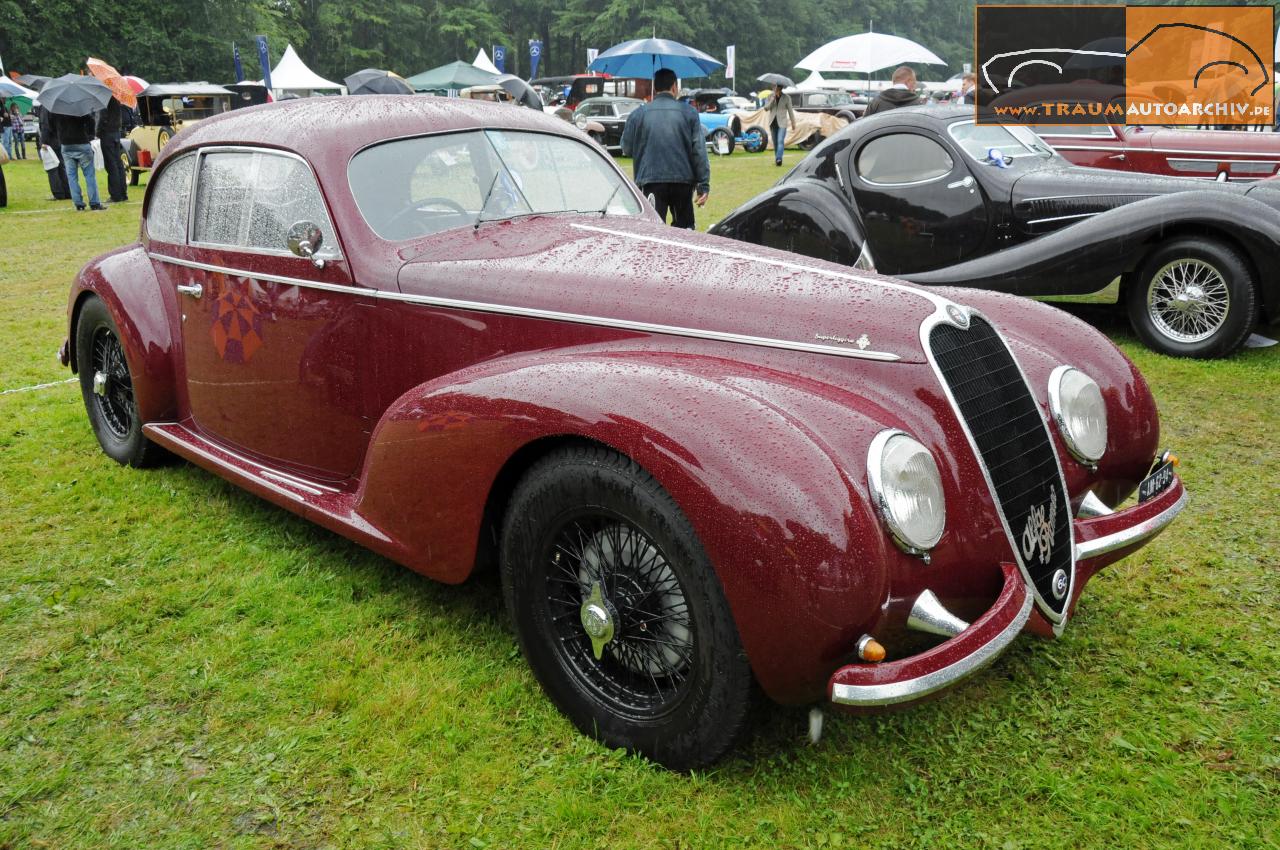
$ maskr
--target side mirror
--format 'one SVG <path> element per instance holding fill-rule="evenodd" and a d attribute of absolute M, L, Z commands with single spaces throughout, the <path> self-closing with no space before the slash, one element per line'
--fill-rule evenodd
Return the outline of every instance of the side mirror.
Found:
<path fill-rule="evenodd" d="M 290 228 L 287 234 L 287 247 L 294 255 L 305 258 L 310 259 L 316 268 L 324 268 L 325 260 L 314 256 L 322 245 L 323 237 L 321 230 L 314 222 L 304 221 L 295 222 Z"/>

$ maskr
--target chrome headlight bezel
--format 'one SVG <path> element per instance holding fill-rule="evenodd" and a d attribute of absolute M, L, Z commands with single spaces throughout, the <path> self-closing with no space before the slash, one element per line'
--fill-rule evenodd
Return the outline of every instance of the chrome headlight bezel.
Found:
<path fill-rule="evenodd" d="M 919 440 L 899 429 L 886 429 L 877 434 L 869 446 L 867 460 L 867 474 L 870 493 L 876 512 L 897 546 L 908 554 L 923 555 L 936 546 L 946 528 L 946 506 L 941 477 L 934 456 Z M 893 506 L 887 497 L 889 486 L 885 479 L 885 462 L 887 454 L 895 442 L 903 439 L 915 445 L 928 461 L 940 509 L 937 516 L 936 529 L 924 536 L 915 536 L 904 527 L 903 518 L 895 514 Z"/>
<path fill-rule="evenodd" d="M 1107 409 L 1099 385 L 1087 374 L 1074 366 L 1060 365 L 1053 370 L 1048 381 L 1048 392 L 1050 411 L 1059 433 L 1072 456 L 1083 464 L 1092 467 L 1105 455 L 1108 437 Z M 1073 427 L 1072 408 L 1080 402 L 1082 392 L 1096 392 L 1102 415 L 1101 434 L 1080 434 L 1077 427 Z M 1073 379 L 1077 375 L 1085 381 L 1073 390 L 1065 384 Z"/>

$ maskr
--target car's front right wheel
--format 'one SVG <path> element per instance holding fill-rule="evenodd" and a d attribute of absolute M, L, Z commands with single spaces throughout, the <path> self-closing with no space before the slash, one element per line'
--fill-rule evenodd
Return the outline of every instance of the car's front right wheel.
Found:
<path fill-rule="evenodd" d="M 1144 343 L 1155 350 L 1172 356 L 1214 358 L 1230 355 L 1241 347 L 1257 322 L 1259 306 L 1254 276 L 1247 262 L 1236 249 L 1218 240 L 1199 237 L 1189 237 L 1175 240 L 1157 249 L 1147 258 L 1127 293 L 1127 308 L 1134 330 Z"/>
<path fill-rule="evenodd" d="M 746 729 L 753 678 L 720 583 L 690 525 L 673 500 L 654 479 L 630 459 L 602 447 L 578 446 L 556 451 L 537 462 L 516 486 L 507 510 L 502 534 L 501 565 L 505 599 L 524 655 L 548 695 L 580 730 L 610 746 L 637 752 L 671 769 L 684 770 L 707 766 L 724 755 Z"/>

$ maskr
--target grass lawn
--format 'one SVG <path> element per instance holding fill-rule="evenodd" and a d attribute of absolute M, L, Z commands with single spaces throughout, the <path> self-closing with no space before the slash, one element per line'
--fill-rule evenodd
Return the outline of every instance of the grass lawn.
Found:
<path fill-rule="evenodd" d="M 805 744 L 806 712 L 765 708 L 750 743 L 715 771 L 677 776 L 584 739 L 547 702 L 517 651 L 492 575 L 455 588 L 434 584 L 183 463 L 143 473 L 118 467 L 98 450 L 73 383 L 0 396 L 0 850 L 36 848 L 933 847 L 1017 848 L 1280 847 L 1280 468 L 1272 444 L 1280 435 L 1280 348 L 1249 350 L 1226 362 L 1175 361 L 1141 349 L 1121 321 L 1100 317 L 1105 329 L 1145 372 L 1161 407 L 1165 443 L 1179 451 L 1192 502 L 1166 536 L 1092 580 L 1064 637 L 1054 643 L 1023 636 L 990 669 L 931 704 L 876 718 L 829 716 L 821 745 Z M 68 378 L 53 356 L 63 337 L 67 284 L 86 259 L 134 238 L 141 199 L 94 214 L 51 201 L 39 163 L 6 165 L 11 206 L 0 212 L 0 391 Z M 783 174 L 766 154 L 713 158 L 713 201 L 698 217 L 702 228 Z"/>

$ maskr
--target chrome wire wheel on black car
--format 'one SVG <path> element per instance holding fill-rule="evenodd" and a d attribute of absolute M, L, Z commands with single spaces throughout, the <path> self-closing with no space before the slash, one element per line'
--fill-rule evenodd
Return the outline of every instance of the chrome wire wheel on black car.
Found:
<path fill-rule="evenodd" d="M 1145 343 L 1156 350 L 1170 355 L 1209 358 L 1229 355 L 1241 346 L 1255 325 L 1258 311 L 1257 294 L 1250 266 L 1236 250 L 1213 239 L 1188 238 L 1176 241 L 1155 251 L 1146 261 L 1128 295 L 1129 314 L 1135 330 Z"/>
<path fill-rule="evenodd" d="M 637 464 L 605 448 L 583 445 L 556 451 L 536 463 L 517 485 L 506 513 L 501 542 L 501 567 L 506 601 L 523 653 L 549 696 L 579 729 L 609 745 L 641 753 L 674 770 L 709 765 L 725 753 L 745 729 L 751 693 L 751 674 L 721 586 L 686 518 L 665 491 Z"/>
<path fill-rule="evenodd" d="M 151 465 L 162 455 L 160 448 L 144 437 L 131 374 L 117 327 L 102 301 L 96 297 L 90 297 L 81 308 L 75 328 L 75 349 L 82 396 L 91 425 L 103 451 L 119 463 L 137 467 Z"/>

